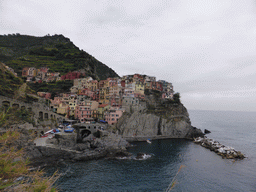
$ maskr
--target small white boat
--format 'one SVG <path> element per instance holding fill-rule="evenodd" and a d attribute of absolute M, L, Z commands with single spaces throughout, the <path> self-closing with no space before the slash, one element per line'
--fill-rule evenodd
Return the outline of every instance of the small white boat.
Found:
<path fill-rule="evenodd" d="M 145 140 L 147 141 L 147 143 L 151 144 L 152 142 L 151 143 L 150 139 Z"/>

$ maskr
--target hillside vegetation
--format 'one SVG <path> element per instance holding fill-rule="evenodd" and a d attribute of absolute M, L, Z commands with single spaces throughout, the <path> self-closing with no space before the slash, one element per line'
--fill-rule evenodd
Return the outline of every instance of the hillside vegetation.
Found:
<path fill-rule="evenodd" d="M 87 75 L 91 76 L 95 79 L 101 80 L 110 77 L 118 77 L 118 75 L 110 68 L 96 59 L 85 51 L 81 50 L 77 47 L 67 38 L 62 35 L 58 35 L 39 37 L 30 36 L 26 35 L 15 34 L 11 35 L 0 35 L 0 61 L 5 63 L 12 68 L 20 75 L 24 67 L 36 67 L 34 68 L 46 67 L 50 68 L 50 72 L 60 72 L 61 75 L 71 71 L 76 71 L 80 70 L 84 71 Z"/>
<path fill-rule="evenodd" d="M 56 94 L 61 93 L 69 92 L 70 89 L 73 85 L 73 81 L 71 80 L 64 80 L 66 81 L 61 81 L 45 83 L 46 82 L 40 83 L 30 83 L 28 84 L 30 88 L 36 92 L 50 92 L 52 95 L 52 100 Z"/>
<path fill-rule="evenodd" d="M 40 192 L 54 192 L 58 190 L 53 185 L 60 176 L 56 172 L 50 177 L 45 177 L 43 171 L 36 170 L 32 171 L 29 166 L 29 159 L 26 158 L 26 154 L 23 152 L 25 151 L 23 147 L 33 145 L 33 141 L 35 138 L 35 136 L 26 130 L 12 130 L 0 134 L 0 157 L 1 155 L 0 164 L 0 191 L 17 191 Z"/>
<path fill-rule="evenodd" d="M 23 83 L 21 79 L 15 76 L 9 71 L 7 70 L 3 64 L 3 63 L 0 62 L 0 95 L 6 96 L 8 97 L 12 97 L 14 94 L 22 84 Z"/>

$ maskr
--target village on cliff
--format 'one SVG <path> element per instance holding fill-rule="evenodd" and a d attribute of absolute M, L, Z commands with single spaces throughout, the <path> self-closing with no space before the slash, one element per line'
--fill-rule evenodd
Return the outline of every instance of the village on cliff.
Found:
<path fill-rule="evenodd" d="M 125 111 L 129 111 L 131 106 L 139 108 L 140 102 L 144 100 L 145 94 L 149 94 L 150 91 L 155 91 L 161 94 L 161 99 L 173 99 L 174 93 L 172 83 L 161 80 L 156 81 L 156 77 L 137 74 L 124 76 L 120 78 L 116 77 L 98 81 L 90 77 L 86 77 L 85 73 L 79 72 L 70 72 L 65 75 L 60 76 L 60 73 L 49 72 L 48 68 L 44 67 L 37 69 L 33 67 L 27 67 L 22 69 L 22 77 L 26 79 L 27 82 L 39 82 L 37 83 L 56 81 L 73 80 L 73 86 L 65 93 L 60 93 L 51 99 L 51 93 L 47 92 L 37 92 L 37 95 L 46 99 L 50 100 L 49 106 L 49 110 L 65 116 L 66 118 L 79 120 L 82 123 L 88 123 L 101 120 L 106 122 L 111 125 L 115 124 Z"/>

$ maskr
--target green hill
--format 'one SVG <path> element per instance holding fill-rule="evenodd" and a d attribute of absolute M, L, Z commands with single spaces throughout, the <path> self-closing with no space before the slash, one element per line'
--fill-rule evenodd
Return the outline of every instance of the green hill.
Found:
<path fill-rule="evenodd" d="M 91 76 L 95 79 L 101 80 L 110 77 L 118 77 L 118 75 L 110 68 L 96 59 L 85 51 L 81 50 L 77 47 L 67 38 L 62 35 L 58 35 L 39 37 L 24 35 L 16 34 L 11 35 L 0 35 L 0 61 L 3 62 L 16 71 L 20 77 L 23 67 L 34 67 L 38 68 L 42 67 L 46 67 L 50 68 L 50 72 L 60 72 L 61 75 L 71 71 L 76 71 L 80 70 L 84 71 L 86 75 Z"/>
<path fill-rule="evenodd" d="M 15 93 L 22 84 L 23 83 L 21 79 L 15 76 L 8 70 L 6 68 L 4 64 L 0 62 L 0 95 L 6 96 L 8 97 L 12 97 L 16 94 Z"/>

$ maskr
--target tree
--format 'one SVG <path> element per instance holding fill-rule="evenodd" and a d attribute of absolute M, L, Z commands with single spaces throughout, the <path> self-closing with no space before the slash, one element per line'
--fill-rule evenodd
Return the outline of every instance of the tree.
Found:
<path fill-rule="evenodd" d="M 176 93 L 173 95 L 173 99 L 175 103 L 180 103 L 180 93 L 176 92 L 178 93 Z"/>

